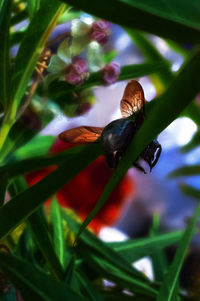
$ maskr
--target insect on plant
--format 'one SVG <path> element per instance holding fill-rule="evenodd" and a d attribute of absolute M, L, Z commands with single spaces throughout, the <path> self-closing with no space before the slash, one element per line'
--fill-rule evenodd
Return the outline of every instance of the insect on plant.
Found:
<path fill-rule="evenodd" d="M 121 108 L 122 118 L 113 121 L 104 127 L 99 127 L 81 126 L 62 132 L 59 136 L 60 139 L 66 142 L 75 143 L 82 143 L 101 142 L 107 162 L 110 168 L 114 168 L 116 167 L 123 154 L 145 119 L 145 101 L 143 88 L 136 80 L 131 80 L 126 87 L 120 105 Z M 145 169 L 138 163 L 139 159 L 142 159 L 148 163 L 151 171 L 158 161 L 162 148 L 158 141 L 155 139 L 148 145 L 133 164 L 138 169 L 146 173 Z"/>

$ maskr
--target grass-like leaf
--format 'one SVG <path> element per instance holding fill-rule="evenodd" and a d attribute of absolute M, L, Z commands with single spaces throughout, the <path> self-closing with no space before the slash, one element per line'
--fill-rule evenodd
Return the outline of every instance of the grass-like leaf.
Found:
<path fill-rule="evenodd" d="M 141 293 L 144 295 L 148 296 L 152 296 L 156 297 L 157 291 L 150 286 L 144 281 L 139 280 L 128 274 L 123 271 L 114 265 L 111 264 L 106 260 L 97 256 L 92 252 L 88 254 L 87 250 L 82 249 L 82 255 L 85 261 L 89 266 L 90 268 L 94 270 L 103 277 L 114 282 L 119 285 L 125 287 L 129 289 L 135 293 Z"/>
<path fill-rule="evenodd" d="M 185 176 L 191 176 L 200 175 L 200 165 L 185 165 L 187 166 L 183 166 L 171 172 L 168 176 L 168 178 L 173 178 Z"/>
<path fill-rule="evenodd" d="M 62 0 L 62 1 L 91 14 L 118 24 L 127 27 L 144 31 L 177 41 L 199 43 L 200 24 L 199 20 L 200 12 L 199 4 L 198 0 L 192 0 L 189 6 L 187 0 L 181 1 L 181 5 L 179 0 L 158 1 L 154 0 L 147 1 L 143 0 L 142 1 L 132 0 L 122 0 L 118 1 L 112 0 L 97 0 L 93 3 L 89 0 Z"/>
<path fill-rule="evenodd" d="M 63 163 L 66 159 L 70 159 L 71 155 L 73 159 L 73 157 L 81 153 L 82 147 L 83 146 L 77 146 L 79 147 L 74 147 L 66 150 L 57 154 L 53 155 L 40 156 L 31 158 L 23 159 L 19 160 L 19 159 L 13 162 L 12 161 L 0 167 L 0 174 L 5 176 L 5 173 L 9 179 L 17 176 L 22 175 L 31 171 L 43 168 L 54 164 L 59 165 Z"/>
<path fill-rule="evenodd" d="M 151 104 L 149 104 L 150 110 L 147 109 L 147 117 L 144 123 L 134 137 L 108 183 L 99 200 L 95 207 L 85 220 L 82 225 L 79 232 L 78 237 L 82 231 L 90 222 L 97 213 L 102 207 L 106 201 L 111 192 L 133 163 L 148 144 L 177 117 L 192 100 L 199 91 L 198 73 L 200 66 L 200 51 L 198 48 L 185 63 L 180 70 L 177 76 L 163 95 L 158 100 Z M 187 89 L 189 85 L 191 89 Z M 187 85 L 183 84 L 187 82 Z"/>
<path fill-rule="evenodd" d="M 42 301 L 47 300 L 63 301 L 68 300 L 74 300 L 81 301 L 86 300 L 75 292 L 68 286 L 52 279 L 48 275 L 27 262 L 19 258 L 0 252 L 0 265 L 1 269 L 18 289 L 19 289 L 24 299 L 32 301 L 38 300 Z"/>
<path fill-rule="evenodd" d="M 93 263 L 96 266 L 91 257 L 94 254 L 97 261 L 97 265 L 98 267 L 100 262 L 100 269 L 102 276 L 106 277 L 106 270 L 112 267 L 113 269 L 109 275 L 109 279 L 113 279 L 115 272 L 117 276 L 118 274 L 122 273 L 121 277 L 115 277 L 120 282 L 123 278 L 123 281 L 128 281 L 128 286 L 133 286 L 137 291 L 145 290 L 144 295 L 155 295 L 156 291 L 152 288 L 150 282 L 142 273 L 138 271 L 133 267 L 131 267 L 129 262 L 123 257 L 99 239 L 93 234 L 86 229 L 81 236 L 77 246 L 77 251 L 80 255 L 80 257 L 84 256 L 86 262 L 93 267 Z M 69 227 L 74 233 L 78 232 L 80 226 L 70 215 L 63 211 L 63 216 L 67 223 Z M 103 266 L 105 262 L 107 262 L 107 266 Z"/>
<path fill-rule="evenodd" d="M 9 46 L 10 48 L 9 41 L 9 31 L 10 21 L 11 11 L 12 1 L 10 0 L 2 0 L 0 6 L 0 40 L 1 42 L 0 53 L 0 102 L 5 108 L 9 102 L 10 96 L 9 94 L 10 90 L 10 67 L 9 50 L 10 52 Z"/>
<path fill-rule="evenodd" d="M 30 216 L 28 220 L 30 224 L 32 232 L 33 232 L 35 240 L 46 261 L 50 271 L 51 271 L 52 275 L 58 279 L 58 280 L 62 280 L 64 276 L 64 271 L 58 258 L 58 254 L 57 254 L 51 239 L 47 223 L 44 214 L 43 210 L 40 208 Z"/>
<path fill-rule="evenodd" d="M 0 208 L 0 238 L 5 236 L 21 222 L 33 213 L 43 202 L 49 198 L 58 190 L 63 186 L 77 174 L 97 157 L 101 152 L 101 148 L 99 144 L 92 144 L 94 145 L 81 146 L 78 148 L 78 152 L 72 155 L 65 160 L 62 165 L 49 175 L 38 183 L 19 194 L 8 202 L 4 206 Z"/>
<path fill-rule="evenodd" d="M 53 239 L 55 251 L 59 259 L 62 266 L 64 266 L 65 258 L 65 241 L 64 230 L 62 221 L 61 210 L 59 206 L 56 198 L 55 197 L 52 201 L 51 206 L 51 221 L 53 228 Z"/>
<path fill-rule="evenodd" d="M 130 263 L 137 260 L 142 257 L 149 256 L 173 244 L 178 242 L 182 236 L 182 231 L 178 231 L 174 232 L 165 234 L 160 234 L 153 237 L 144 238 L 129 240 L 127 240 L 123 242 L 119 242 L 109 243 L 110 248 L 111 247 L 123 257 Z"/>
<path fill-rule="evenodd" d="M 50 0 L 52 1 L 43 1 L 43 5 L 39 10 L 34 16 L 27 30 L 24 38 L 20 46 L 16 59 L 14 72 L 12 82 L 13 88 L 12 92 L 14 99 L 13 101 L 16 102 L 16 106 L 18 106 L 25 91 L 30 78 L 33 72 L 40 55 L 51 32 L 55 26 L 57 22 L 65 7 L 65 6 L 60 4 L 60 2 Z M 39 21 L 42 19 L 42 22 Z"/>
<path fill-rule="evenodd" d="M 199 202 L 200 198 L 200 190 L 193 187 L 189 185 L 185 184 L 183 184 L 183 183 L 179 185 L 180 190 L 186 195 L 193 198 L 197 199 Z"/>
<path fill-rule="evenodd" d="M 184 260 L 191 240 L 193 235 L 194 235 L 196 228 L 196 223 L 197 223 L 200 212 L 200 205 L 198 205 L 194 214 L 184 233 L 179 245 L 179 246 L 176 252 L 174 260 L 165 276 L 160 289 L 158 296 L 156 300 L 159 301 L 164 300 L 169 301 L 176 300 L 177 292 L 177 285 L 180 272 L 182 265 Z"/>

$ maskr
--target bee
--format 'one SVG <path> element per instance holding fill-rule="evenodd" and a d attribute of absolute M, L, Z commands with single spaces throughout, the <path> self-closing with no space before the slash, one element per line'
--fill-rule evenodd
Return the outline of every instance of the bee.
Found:
<path fill-rule="evenodd" d="M 145 100 L 143 88 L 137 80 L 132 80 L 126 86 L 120 105 L 122 118 L 113 121 L 104 127 L 81 126 L 62 132 L 59 136 L 60 139 L 66 142 L 75 143 L 85 143 L 100 142 L 102 145 L 108 166 L 112 168 L 116 167 L 126 149 L 146 118 L 145 113 Z M 158 161 L 162 150 L 161 146 L 157 140 L 155 139 L 148 145 L 133 164 L 136 168 L 145 173 L 146 173 L 145 169 L 140 165 L 139 160 L 142 159 L 149 165 L 151 171 Z"/>

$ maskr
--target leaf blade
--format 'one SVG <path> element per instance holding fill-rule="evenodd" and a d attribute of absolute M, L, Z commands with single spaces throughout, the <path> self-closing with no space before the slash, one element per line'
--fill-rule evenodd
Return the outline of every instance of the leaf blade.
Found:
<path fill-rule="evenodd" d="M 160 290 L 156 300 L 159 301 L 163 300 L 169 301 L 176 300 L 177 292 L 178 277 L 188 248 L 193 235 L 195 233 L 196 223 L 197 223 L 200 212 L 200 205 L 198 205 L 192 218 L 185 231 L 181 240 L 173 261 L 169 269 L 164 278 L 163 282 L 162 282 Z"/>

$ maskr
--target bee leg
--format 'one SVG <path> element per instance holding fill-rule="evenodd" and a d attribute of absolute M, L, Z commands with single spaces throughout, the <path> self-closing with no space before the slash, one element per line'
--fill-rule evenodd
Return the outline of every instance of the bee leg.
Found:
<path fill-rule="evenodd" d="M 147 174 L 145 170 L 138 162 L 134 162 L 133 165 L 135 167 L 139 170 L 143 172 L 145 174 Z"/>

